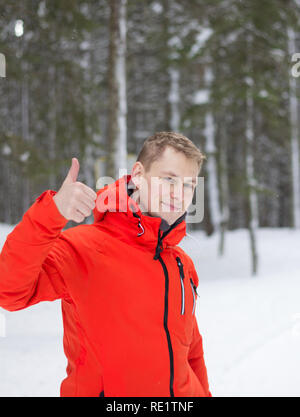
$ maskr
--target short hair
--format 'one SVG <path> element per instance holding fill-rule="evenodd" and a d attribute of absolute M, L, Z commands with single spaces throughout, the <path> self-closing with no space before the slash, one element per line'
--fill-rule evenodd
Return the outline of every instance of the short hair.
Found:
<path fill-rule="evenodd" d="M 166 147 L 169 146 L 175 150 L 184 154 L 188 158 L 197 162 L 200 171 L 204 160 L 206 160 L 206 157 L 190 139 L 179 133 L 170 131 L 171 132 L 157 132 L 153 135 L 147 138 L 142 147 L 138 155 L 137 160 L 142 163 L 146 171 L 149 171 L 152 163 L 160 158 Z"/>

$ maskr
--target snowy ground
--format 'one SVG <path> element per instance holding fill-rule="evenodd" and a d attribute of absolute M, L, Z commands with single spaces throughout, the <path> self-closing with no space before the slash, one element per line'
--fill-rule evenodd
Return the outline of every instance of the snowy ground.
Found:
<path fill-rule="evenodd" d="M 258 233 L 259 269 L 259 277 L 250 277 L 249 238 L 246 230 L 240 230 L 228 233 L 226 237 L 226 254 L 222 259 L 217 256 L 218 236 L 207 237 L 201 232 L 192 234 L 193 238 L 187 236 L 181 245 L 193 259 L 199 275 L 199 299 L 196 312 L 200 331 L 203 337 L 204 351 L 212 396 L 300 396 L 300 258 L 299 254 L 300 232 L 287 229 L 260 229 Z M 65 377 L 66 362 L 62 346 L 62 325 L 59 301 L 42 303 L 19 312 L 10 312 L 0 309 L 6 325 L 6 337 L 0 337 L 0 396 L 59 396 L 60 381 Z M 13 227 L 0 224 L 0 249 Z"/>

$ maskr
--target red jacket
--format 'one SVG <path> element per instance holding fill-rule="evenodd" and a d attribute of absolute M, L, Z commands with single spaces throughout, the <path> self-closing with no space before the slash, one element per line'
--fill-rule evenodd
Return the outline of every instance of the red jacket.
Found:
<path fill-rule="evenodd" d="M 61 383 L 60 396 L 106 396 L 110 397 L 155 396 L 170 397 L 211 396 L 203 354 L 202 338 L 199 332 L 195 315 L 197 300 L 198 277 L 191 259 L 177 245 L 186 233 L 185 215 L 181 216 L 166 232 L 160 230 L 161 218 L 143 215 L 135 201 L 128 196 L 126 186 L 131 177 L 126 175 L 114 183 L 99 190 L 94 215 L 94 223 L 89 225 L 84 224 L 62 231 L 68 221 L 59 212 L 53 199 L 56 192 L 50 189 L 42 193 L 7 237 L 0 256 L 0 306 L 9 311 L 17 311 L 42 301 L 61 299 L 64 330 L 64 350 L 68 360 L 67 376 Z M 114 201 L 113 194 L 117 193 L 117 211 L 108 211 Z M 99 212 L 99 201 L 108 202 L 107 211 Z"/>

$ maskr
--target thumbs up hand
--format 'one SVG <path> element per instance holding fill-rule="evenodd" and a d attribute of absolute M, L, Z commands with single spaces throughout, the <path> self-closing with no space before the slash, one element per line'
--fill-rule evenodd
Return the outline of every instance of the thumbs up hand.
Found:
<path fill-rule="evenodd" d="M 82 183 L 77 181 L 78 174 L 80 166 L 77 158 L 72 158 L 72 164 L 66 177 L 58 192 L 53 197 L 56 205 L 59 211 L 67 220 L 71 220 L 79 223 L 83 221 L 85 217 L 89 216 L 95 207 L 95 201 L 98 195 L 91 188 Z"/>

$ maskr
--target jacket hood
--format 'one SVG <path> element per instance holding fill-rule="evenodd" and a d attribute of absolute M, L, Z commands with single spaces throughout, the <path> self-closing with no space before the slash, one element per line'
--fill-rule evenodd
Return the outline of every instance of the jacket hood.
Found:
<path fill-rule="evenodd" d="M 167 246 L 173 246 L 178 244 L 186 234 L 186 221 L 185 223 L 186 212 L 173 223 L 164 233 L 161 229 L 163 219 L 159 217 L 150 216 L 142 213 L 138 204 L 128 195 L 127 188 L 132 175 L 125 175 L 113 183 L 106 186 L 97 191 L 96 207 L 93 209 L 94 221 L 94 225 L 101 228 L 105 228 L 107 232 L 124 241 L 128 241 L 132 244 L 141 245 L 151 249 L 159 247 L 158 254 Z"/>

